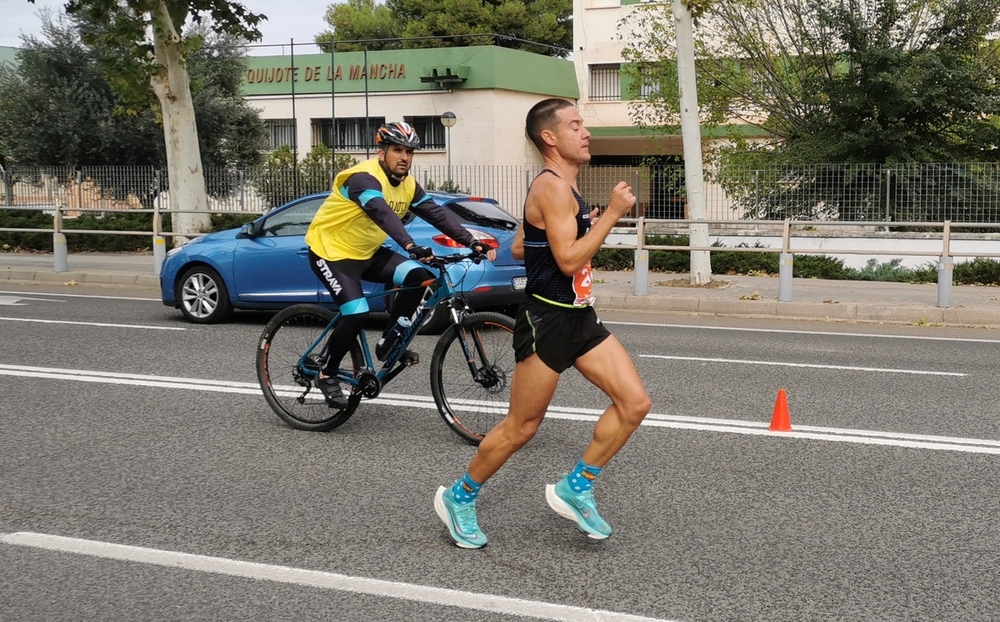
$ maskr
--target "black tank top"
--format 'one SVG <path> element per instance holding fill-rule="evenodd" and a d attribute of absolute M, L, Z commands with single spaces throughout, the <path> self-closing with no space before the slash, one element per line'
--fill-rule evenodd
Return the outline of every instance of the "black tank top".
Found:
<path fill-rule="evenodd" d="M 589 261 L 573 277 L 564 275 L 559 268 L 551 251 L 545 230 L 534 226 L 525 218 L 523 222 L 524 228 L 524 247 L 527 278 L 526 293 L 548 303 L 562 306 L 578 308 L 593 305 L 594 299 L 591 294 L 591 267 Z M 576 218 L 577 224 L 577 240 L 585 235 L 590 229 L 590 209 L 574 188 L 573 195 L 579 207 Z M 555 172 L 549 169 L 543 169 L 539 176 L 546 173 L 558 176 Z"/>

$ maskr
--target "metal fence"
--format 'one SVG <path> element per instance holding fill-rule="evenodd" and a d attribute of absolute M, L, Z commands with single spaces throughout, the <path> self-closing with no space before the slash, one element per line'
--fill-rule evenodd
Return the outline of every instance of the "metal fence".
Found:
<path fill-rule="evenodd" d="M 871 164 L 823 164 L 789 167 L 709 169 L 705 174 L 706 219 L 740 225 L 749 220 L 837 221 L 910 223 L 951 221 L 983 224 L 1000 222 L 1000 163 L 943 163 L 883 166 Z M 171 204 L 167 170 L 150 167 L 9 167 L 0 171 L 0 207 L 61 207 L 70 218 L 74 210 L 187 209 Z M 212 211 L 263 212 L 304 194 L 329 191 L 333 172 L 304 164 L 295 168 L 264 165 L 246 169 L 205 169 L 205 178 Z M 683 166 L 584 166 L 577 181 L 584 200 L 591 205 L 606 205 L 612 187 L 621 179 L 631 183 L 639 200 L 631 216 L 670 220 L 691 218 L 685 198 Z M 539 166 L 493 165 L 415 165 L 411 173 L 428 189 L 448 190 L 495 198 L 511 215 L 520 216 L 530 180 L 541 171 Z"/>

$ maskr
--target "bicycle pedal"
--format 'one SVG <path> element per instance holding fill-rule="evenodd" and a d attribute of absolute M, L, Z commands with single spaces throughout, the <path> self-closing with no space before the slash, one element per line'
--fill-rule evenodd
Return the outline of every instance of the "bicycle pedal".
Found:
<path fill-rule="evenodd" d="M 399 362 L 404 365 L 415 365 L 419 363 L 419 353 L 413 351 L 407 350 L 400 356 Z"/>

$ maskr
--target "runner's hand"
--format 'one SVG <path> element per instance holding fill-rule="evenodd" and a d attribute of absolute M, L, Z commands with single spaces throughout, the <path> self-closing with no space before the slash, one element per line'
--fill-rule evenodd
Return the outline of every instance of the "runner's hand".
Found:
<path fill-rule="evenodd" d="M 605 215 L 613 217 L 616 221 L 627 214 L 636 203 L 636 198 L 632 191 L 632 187 L 622 180 L 615 187 L 612 191 L 610 200 Z"/>

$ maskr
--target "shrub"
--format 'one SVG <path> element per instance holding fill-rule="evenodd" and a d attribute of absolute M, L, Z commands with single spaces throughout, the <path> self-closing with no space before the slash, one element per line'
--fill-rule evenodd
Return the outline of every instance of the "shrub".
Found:
<path fill-rule="evenodd" d="M 847 271 L 842 260 L 822 255 L 799 255 L 794 258 L 793 265 L 793 277 L 828 279 L 840 280 L 848 278 Z"/>
<path fill-rule="evenodd" d="M 900 266 L 902 259 L 896 258 L 886 262 L 881 263 L 876 259 L 873 258 L 868 260 L 865 267 L 861 269 L 845 268 L 846 274 L 845 278 L 853 280 L 895 282 L 908 282 L 912 281 L 910 270 Z"/>
<path fill-rule="evenodd" d="M 288 146 L 279 147 L 267 157 L 262 173 L 252 181 L 257 191 L 265 197 L 270 207 L 277 207 L 297 198 L 314 193 L 330 191 L 332 181 L 337 173 L 356 164 L 356 160 L 347 154 L 334 154 L 330 148 L 321 144 L 314 147 L 301 162 L 296 162 L 295 155 Z"/>
<path fill-rule="evenodd" d="M 990 258 L 976 258 L 969 262 L 955 263 L 953 271 L 953 281 L 955 284 L 1000 285 L 1000 261 Z"/>
<path fill-rule="evenodd" d="M 711 264 L 713 273 L 724 274 L 773 274 L 778 272 L 779 262 L 778 253 L 769 252 L 729 251 L 720 251 L 711 253 Z M 737 248 L 751 248 L 747 243 L 740 243 Z M 767 248 L 758 242 L 752 248 Z"/>

